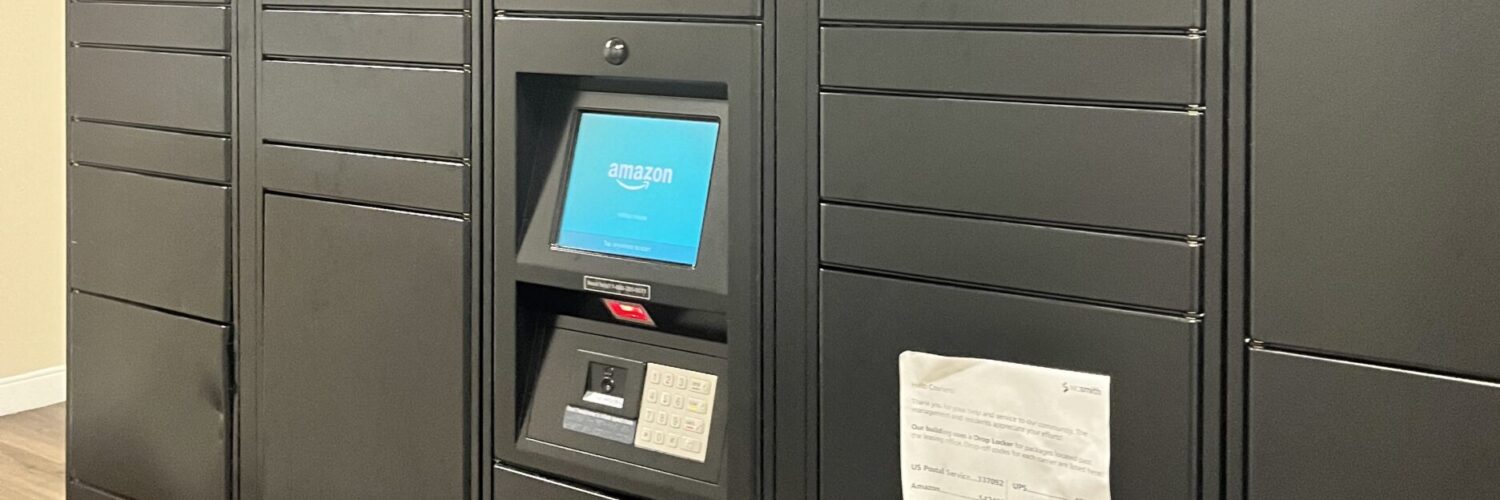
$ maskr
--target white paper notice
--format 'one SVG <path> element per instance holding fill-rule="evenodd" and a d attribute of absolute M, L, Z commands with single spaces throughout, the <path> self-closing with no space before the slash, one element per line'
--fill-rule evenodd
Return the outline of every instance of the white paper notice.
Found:
<path fill-rule="evenodd" d="M 947 357 L 907 351 L 900 356 L 903 499 L 908 500 L 1107 500 L 1111 498 L 1109 478 L 1110 456 L 1109 416 L 1110 380 L 1107 376 L 980 359 Z"/>

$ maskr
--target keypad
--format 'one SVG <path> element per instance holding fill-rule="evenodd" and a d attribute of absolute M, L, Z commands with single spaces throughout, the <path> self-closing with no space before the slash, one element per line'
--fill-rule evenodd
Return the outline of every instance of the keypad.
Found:
<path fill-rule="evenodd" d="M 702 463 L 706 460 L 717 380 L 717 376 L 656 364 L 648 364 L 642 405 L 637 426 L 635 447 Z"/>

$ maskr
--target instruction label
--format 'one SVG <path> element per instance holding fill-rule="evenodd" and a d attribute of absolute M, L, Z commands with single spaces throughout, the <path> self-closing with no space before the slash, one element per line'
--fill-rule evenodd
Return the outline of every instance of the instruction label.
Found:
<path fill-rule="evenodd" d="M 1110 380 L 1108 376 L 981 359 L 948 357 L 909 351 L 900 355 L 901 441 L 903 500 L 1110 500 Z"/>

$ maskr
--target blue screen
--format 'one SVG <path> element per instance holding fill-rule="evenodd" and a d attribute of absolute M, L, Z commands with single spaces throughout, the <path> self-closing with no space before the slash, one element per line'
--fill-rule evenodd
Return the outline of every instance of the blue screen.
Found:
<path fill-rule="evenodd" d="M 580 115 L 556 244 L 562 248 L 696 266 L 719 127 L 718 122 L 585 112 Z"/>

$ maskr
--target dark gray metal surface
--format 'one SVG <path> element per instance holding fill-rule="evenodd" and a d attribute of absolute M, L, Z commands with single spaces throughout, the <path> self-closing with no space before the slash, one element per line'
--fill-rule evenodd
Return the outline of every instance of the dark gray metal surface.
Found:
<path fill-rule="evenodd" d="M 266 11 L 262 17 L 263 52 L 268 55 L 307 56 L 452 64 L 464 64 L 467 60 L 468 19 L 464 14 L 365 12 Z"/>
<path fill-rule="evenodd" d="M 229 7 L 221 6 L 158 5 L 118 3 L 72 2 L 67 9 L 68 35 L 73 42 L 227 51 L 229 39 L 226 28 L 229 20 Z"/>
<path fill-rule="evenodd" d="M 915 91 L 1170 104 L 1199 104 L 1202 38 L 1180 35 L 1144 35 L 927 29 L 847 28 L 822 28 L 822 85 Z"/>
<path fill-rule="evenodd" d="M 1130 312 L 1063 302 L 825 271 L 821 275 L 821 365 L 819 369 L 821 426 L 821 499 L 899 499 L 900 483 L 898 354 L 908 350 L 993 359 L 1112 376 L 1111 428 L 1111 479 L 1113 499 L 1197 499 L 1198 421 L 1197 359 L 1199 323 L 1180 318 Z"/>
<path fill-rule="evenodd" d="M 74 121 L 69 124 L 69 158 L 75 162 L 132 169 L 217 182 L 226 182 L 230 179 L 231 142 L 228 138 L 181 133 L 97 123 Z"/>
<path fill-rule="evenodd" d="M 270 61 L 260 65 L 259 128 L 263 139 L 455 158 L 465 157 L 468 153 L 468 73 L 458 70 Z"/>
<path fill-rule="evenodd" d="M 1492 26 L 1500 16 L 1500 3 L 1467 1 L 1422 4 L 1393 0 L 1362 2 L 1356 9 L 1342 3 L 1261 0 L 1255 4 L 1252 128 L 1252 336 L 1267 342 L 1462 373 L 1500 377 L 1500 343 L 1494 340 L 1500 317 L 1500 171 L 1495 165 L 1500 149 L 1493 130 L 1500 121 L 1500 34 Z"/>
<path fill-rule="evenodd" d="M 229 403 L 226 388 L 227 328 L 89 295 L 69 293 L 68 476 L 82 479 L 97 487 L 131 498 L 200 500 L 226 497 L 227 444 L 226 413 Z"/>
<path fill-rule="evenodd" d="M 516 499 L 539 500 L 610 500 L 614 498 L 603 494 L 504 467 L 496 467 L 493 472 L 494 476 L 494 490 L 492 498 L 496 500 Z"/>
<path fill-rule="evenodd" d="M 80 483 L 76 481 L 70 480 L 66 486 L 66 494 L 68 500 L 120 500 L 120 498 L 91 486 Z"/>
<path fill-rule="evenodd" d="M 263 330 L 260 335 L 259 428 L 263 497 L 269 499 L 336 498 L 367 499 L 463 498 L 468 447 L 466 365 L 468 314 L 466 225 L 463 220 L 270 195 L 265 198 Z"/>
<path fill-rule="evenodd" d="M 759 16 L 762 8 L 761 0 L 496 0 L 496 8 L 507 11 L 535 11 L 551 13 L 642 14 L 658 14 L 682 16 L 718 16 L 751 17 Z"/>
<path fill-rule="evenodd" d="M 1079 0 L 1067 2 L 1048 0 L 1026 0 L 999 2 L 980 0 L 822 0 L 822 15 L 824 19 L 923 22 L 968 24 L 981 23 L 997 23 L 1010 24 L 1132 27 L 1147 28 L 1200 26 L 1201 2 L 1190 0 Z"/>
<path fill-rule="evenodd" d="M 288 146 L 262 145 L 257 159 L 261 184 L 269 189 L 462 214 L 468 211 L 468 195 L 469 167 L 462 162 L 439 161 Z"/>
<path fill-rule="evenodd" d="M 824 263 L 1107 301 L 1179 311 L 1198 311 L 1199 248 L 1186 242 L 1113 235 L 1047 227 L 824 204 L 821 228 L 822 259 Z"/>
<path fill-rule="evenodd" d="M 215 132 L 228 132 L 229 103 L 228 98 L 229 58 L 220 56 L 166 53 L 101 48 L 71 47 L 68 51 L 68 92 L 69 108 L 71 116 Z"/>
<path fill-rule="evenodd" d="M 1270 351 L 1252 350 L 1250 356 L 1249 427 L 1249 498 L 1267 500 L 1357 500 L 1377 498 L 1477 499 L 1500 498 L 1500 475 L 1495 475 L 1495 464 L 1500 462 L 1500 434 L 1494 433 L 1494 416 L 1500 413 L 1500 386 L 1496 385 Z"/>
<path fill-rule="evenodd" d="M 381 9 L 437 9 L 460 10 L 469 8 L 469 0 L 264 0 L 262 5 L 321 7 L 355 7 Z"/>
<path fill-rule="evenodd" d="M 929 208 L 1010 217 L 1187 235 L 1199 233 L 1200 159 L 1198 149 L 1203 118 L 1197 113 L 984 101 L 836 94 L 823 94 L 821 175 L 824 198 Z"/>
<path fill-rule="evenodd" d="M 267 195 L 264 282 L 264 329 L 261 333 L 260 451 L 264 458 L 264 498 L 462 498 L 466 441 L 465 414 L 466 274 L 465 223 L 456 219 Z"/>
<path fill-rule="evenodd" d="M 229 313 L 228 290 L 228 193 L 225 187 L 80 166 L 69 167 L 70 253 L 69 277 L 72 288 L 133 301 L 209 319 L 227 320 Z"/>

